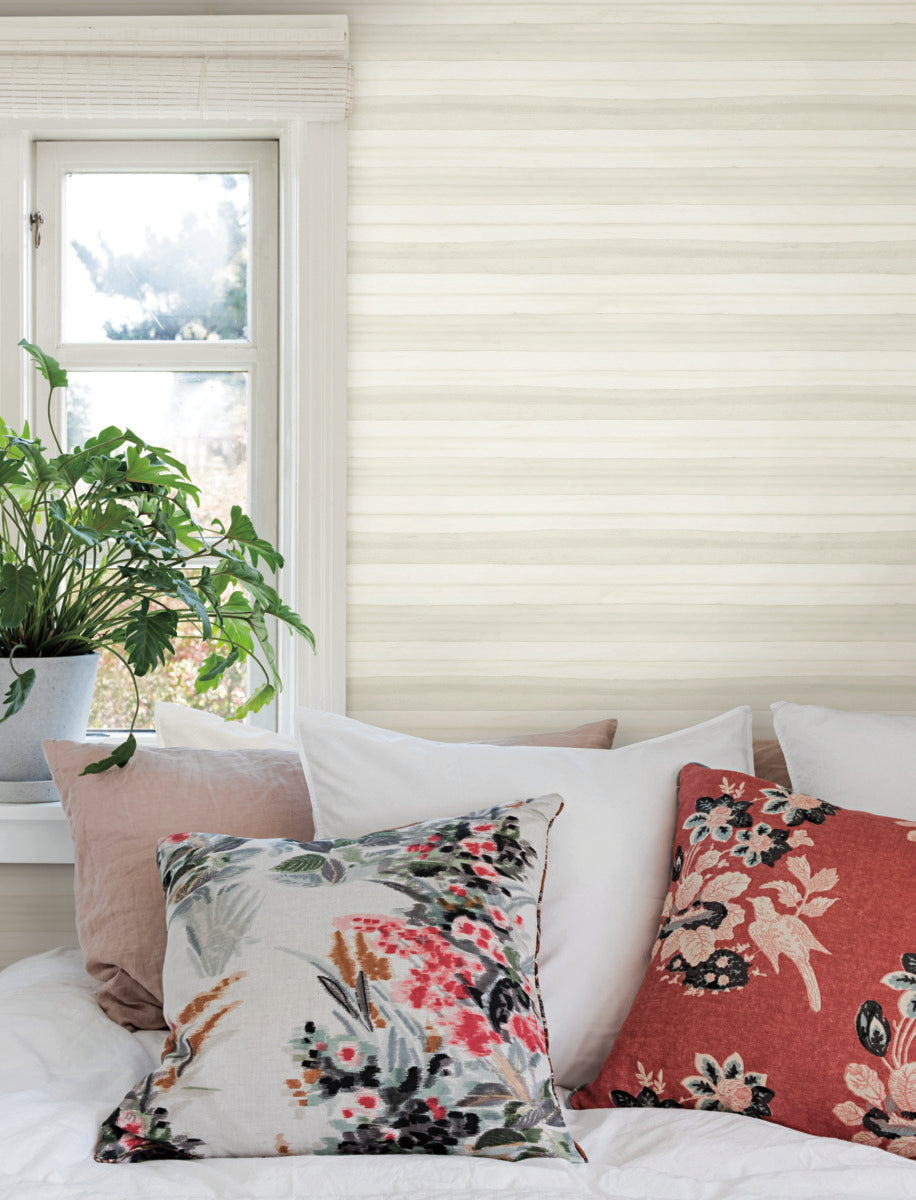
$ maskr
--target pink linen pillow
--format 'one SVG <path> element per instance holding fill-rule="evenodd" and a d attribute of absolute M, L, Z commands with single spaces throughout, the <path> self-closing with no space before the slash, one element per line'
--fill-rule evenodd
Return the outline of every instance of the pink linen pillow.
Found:
<path fill-rule="evenodd" d="M 157 1029 L 166 1026 L 162 1011 L 162 968 L 166 945 L 165 902 L 156 862 L 158 838 L 187 828 L 214 829 L 245 838 L 286 838 L 308 842 L 315 836 L 308 792 L 298 754 L 287 750 L 216 750 L 140 748 L 125 768 L 82 777 L 83 769 L 109 752 L 97 745 L 60 740 L 44 741 L 44 750 L 70 826 L 75 852 L 75 892 L 78 932 L 88 974 L 101 981 L 98 1003 L 111 1019 L 129 1029 Z"/>
<path fill-rule="evenodd" d="M 487 739 L 487 744 L 500 745 L 567 747 L 591 749 L 611 749 L 618 725 L 617 719 L 605 719 L 598 721 L 584 724 L 568 731 L 516 735 L 493 739 Z"/>
<path fill-rule="evenodd" d="M 758 778 L 764 779 L 783 787 L 788 791 L 792 791 L 792 787 L 785 758 L 778 739 L 758 739 L 753 739 L 754 775 Z"/>

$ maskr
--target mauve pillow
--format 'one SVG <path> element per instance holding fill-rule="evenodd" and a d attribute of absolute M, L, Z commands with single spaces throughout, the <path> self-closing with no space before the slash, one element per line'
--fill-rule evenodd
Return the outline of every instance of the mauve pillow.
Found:
<path fill-rule="evenodd" d="M 155 704 L 155 722 L 158 745 L 163 746 L 194 746 L 201 749 L 283 748 L 297 750 L 295 739 L 239 722 L 226 720 L 210 712 L 171 702 L 160 701 Z M 495 739 L 486 739 L 487 744 L 532 746 L 537 745 L 603 749 L 611 749 L 618 724 L 617 719 L 602 719 L 565 731 L 513 735 Z"/>
<path fill-rule="evenodd" d="M 570 747 L 576 748 L 611 749 L 618 724 L 617 719 L 606 719 L 581 725 L 568 731 L 516 735 L 487 740 L 486 744 L 499 745 Z"/>
<path fill-rule="evenodd" d="M 756 777 L 767 780 L 791 791 L 792 787 L 785 758 L 778 739 L 753 739 L 754 773 Z"/>
<path fill-rule="evenodd" d="M 158 838 L 187 829 L 217 829 L 226 834 L 249 838 L 285 838 L 307 842 L 315 836 L 311 807 L 299 756 L 294 751 L 265 749 L 212 751 L 187 748 L 140 748 L 125 768 L 82 777 L 85 766 L 106 756 L 108 749 L 93 744 L 46 739 L 43 747 L 69 823 L 75 850 L 75 890 L 77 927 L 88 973 L 102 982 L 97 1001 L 108 1016 L 128 1029 L 157 1029 L 165 1026 L 162 1010 L 162 968 L 166 945 L 165 903 L 156 860 Z"/>

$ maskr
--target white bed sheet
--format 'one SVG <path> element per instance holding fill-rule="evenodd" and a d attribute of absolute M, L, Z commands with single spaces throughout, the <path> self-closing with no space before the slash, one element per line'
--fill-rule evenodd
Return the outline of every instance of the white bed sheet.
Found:
<path fill-rule="evenodd" d="M 163 1037 L 156 1034 L 133 1035 L 108 1021 L 94 1002 L 94 988 L 76 951 L 56 950 L 18 962 L 0 974 L 0 1200 L 291 1200 L 297 1198 L 364 1200 L 558 1200 L 562 1197 L 605 1197 L 611 1200 L 916 1200 L 916 1164 L 881 1151 L 831 1139 L 819 1139 L 741 1116 L 680 1110 L 608 1110 L 567 1113 L 571 1130 L 590 1158 L 587 1166 L 542 1160 L 515 1164 L 456 1157 L 403 1156 L 354 1158 L 314 1157 L 100 1165 L 90 1159 L 100 1121 L 150 1066 Z"/>

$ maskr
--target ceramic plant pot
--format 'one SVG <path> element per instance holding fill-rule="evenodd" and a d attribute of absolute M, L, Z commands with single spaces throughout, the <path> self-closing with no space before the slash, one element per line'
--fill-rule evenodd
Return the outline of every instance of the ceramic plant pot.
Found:
<path fill-rule="evenodd" d="M 42 741 L 46 738 L 81 740 L 85 737 L 99 658 L 97 653 L 65 657 L 15 657 L 18 672 L 33 668 L 36 672 L 36 680 L 23 709 L 0 724 L 0 781 L 33 781 L 50 780 L 51 776 L 42 749 Z M 14 676 L 7 659 L 0 659 L 0 701 L 5 694 Z M 2 789 L 11 797 L 18 789 Z M 24 794 L 18 800 L 29 798 Z"/>

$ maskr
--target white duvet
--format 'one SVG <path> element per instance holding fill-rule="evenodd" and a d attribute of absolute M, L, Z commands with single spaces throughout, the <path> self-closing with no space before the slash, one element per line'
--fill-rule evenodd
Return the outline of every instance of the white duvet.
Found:
<path fill-rule="evenodd" d="M 590 1160 L 585 1166 L 541 1159 L 517 1164 L 466 1158 L 427 1157 L 244 1159 L 99 1165 L 91 1157 L 99 1124 L 130 1086 L 148 1071 L 161 1045 L 162 1034 L 132 1035 L 109 1021 L 94 1003 L 94 984 L 84 973 L 78 952 L 59 950 L 21 961 L 0 974 L 0 1200 L 265 1200 L 407 1197 L 411 1200 L 551 1200 L 562 1197 L 605 1197 L 615 1200 L 829 1200 L 853 1197 L 880 1200 L 916 1200 L 916 1164 L 885 1152 L 830 1139 L 817 1139 L 743 1116 L 679 1110 L 607 1110 L 567 1113 L 570 1129 Z"/>

